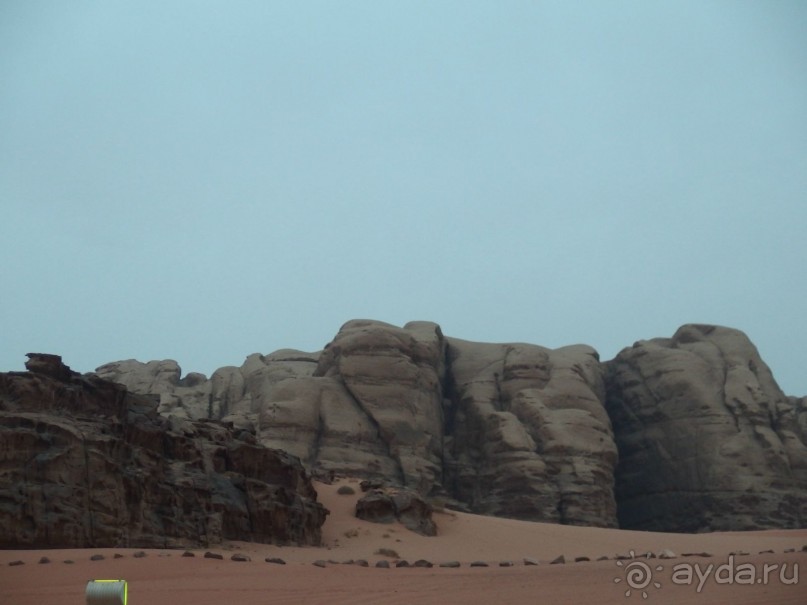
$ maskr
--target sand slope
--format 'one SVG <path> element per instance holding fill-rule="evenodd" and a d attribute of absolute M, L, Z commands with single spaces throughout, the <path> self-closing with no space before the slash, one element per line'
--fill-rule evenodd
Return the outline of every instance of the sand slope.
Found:
<path fill-rule="evenodd" d="M 347 479 L 333 485 L 316 485 L 322 501 L 332 512 L 323 529 L 325 546 L 321 548 L 294 548 L 231 542 L 209 550 L 224 554 L 224 560 L 205 559 L 199 550 L 194 558 L 181 557 L 178 551 L 147 550 L 145 558 L 134 558 L 132 549 L 0 551 L 0 605 L 83 604 L 86 581 L 93 578 L 124 578 L 130 582 L 130 605 L 218 605 L 233 601 L 243 605 L 278 603 L 441 603 L 484 604 L 495 603 L 710 603 L 800 605 L 807 603 L 807 550 L 807 530 L 684 535 L 561 526 L 447 512 L 436 515 L 439 535 L 433 539 L 413 534 L 398 524 L 380 525 L 354 519 L 352 513 L 357 495 L 345 496 L 335 493 L 341 483 L 358 484 Z M 459 569 L 377 569 L 371 566 L 380 559 L 394 560 L 374 553 L 380 548 L 392 549 L 409 562 L 422 558 L 437 563 L 453 560 L 463 562 Z M 711 558 L 638 559 L 615 562 L 615 554 L 655 552 L 668 548 L 677 554 L 706 551 Z M 649 566 L 650 583 L 628 586 L 627 567 L 640 564 Z M 371 568 L 334 563 L 322 568 L 310 564 L 317 559 L 340 561 L 361 558 L 369 560 Z M 692 584 L 681 583 L 685 577 L 681 568 L 674 583 L 674 567 L 683 565 L 692 570 Z M 717 584 L 713 571 L 722 564 L 724 577 L 736 581 L 730 584 Z M 233 553 L 249 554 L 251 561 L 240 563 L 229 560 Z M 264 562 L 265 557 L 282 557 L 288 564 L 281 566 Z M 478 559 L 490 563 L 488 568 L 470 568 L 467 564 Z M 733 571 L 728 566 L 731 551 L 744 551 L 750 554 L 733 557 Z M 538 566 L 524 566 L 524 556 L 541 560 Z M 562 553 L 568 563 L 552 565 L 547 563 Z M 709 577 L 699 583 L 695 566 Z M 92 554 L 104 554 L 105 560 L 89 561 Z M 590 557 L 591 562 L 571 562 L 578 556 Z M 37 562 L 44 555 L 53 561 L 45 566 Z M 753 586 L 735 582 L 749 580 L 753 568 Z M 513 567 L 498 567 L 501 561 L 513 561 Z M 15 560 L 23 560 L 25 565 L 9 566 Z M 766 581 L 763 577 L 765 564 L 769 569 Z M 738 565 L 745 565 L 744 575 L 739 573 Z M 594 561 L 603 554 L 610 560 Z M 784 583 L 779 575 L 784 565 Z M 124 556 L 114 560 L 114 552 Z"/>

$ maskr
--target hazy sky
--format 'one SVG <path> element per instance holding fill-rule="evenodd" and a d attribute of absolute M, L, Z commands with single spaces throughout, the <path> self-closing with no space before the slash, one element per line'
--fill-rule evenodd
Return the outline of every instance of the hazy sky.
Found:
<path fill-rule="evenodd" d="M 553 347 L 582 342 L 594 346 L 606 360 L 637 340 L 670 335 L 684 322 L 717 323 L 747 332 L 787 394 L 807 396 L 807 2 L 772 1 L 472 2 L 69 1 L 4 0 L 0 6 L 0 370 L 20 370 L 30 351 L 57 353 L 81 373 L 113 360 L 174 358 L 184 370 L 205 372 L 280 348 L 321 349 L 349 318 L 372 318 L 400 325 L 411 320 L 435 320 L 447 335 L 477 341 L 533 343 Z"/>

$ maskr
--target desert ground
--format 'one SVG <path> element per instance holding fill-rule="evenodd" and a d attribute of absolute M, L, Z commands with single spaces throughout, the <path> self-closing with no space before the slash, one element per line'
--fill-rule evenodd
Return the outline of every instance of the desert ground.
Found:
<path fill-rule="evenodd" d="M 86 582 L 91 579 L 125 579 L 129 583 L 129 605 L 223 605 L 232 601 L 241 605 L 288 604 L 465 604 L 601 604 L 639 602 L 661 604 L 804 605 L 807 601 L 807 529 L 701 534 L 677 534 L 576 527 L 493 518 L 449 511 L 435 513 L 438 537 L 417 536 L 399 524 L 376 524 L 355 519 L 352 512 L 360 493 L 357 480 L 342 479 L 331 485 L 315 484 L 321 501 L 331 512 L 323 528 L 323 547 L 289 547 L 231 542 L 192 551 L 195 557 L 183 556 L 182 550 L 120 549 L 0 550 L 0 605 L 72 605 L 85 603 Z M 395 568 L 398 559 L 412 563 L 421 558 L 435 564 L 430 568 Z M 657 554 L 666 549 L 675 553 L 675 559 L 645 558 L 646 552 Z M 337 494 L 339 485 L 353 485 L 356 495 Z M 234 554 L 248 555 L 249 562 L 231 561 Z M 344 562 L 361 559 L 368 561 L 368 568 Z M 391 562 L 390 569 L 374 567 L 381 559 Z M 272 557 L 284 559 L 285 566 L 264 561 Z M 204 558 L 207 551 L 223 555 L 222 559 Z M 459 567 L 439 567 L 450 560 L 461 563 Z M 482 561 L 488 567 L 471 567 L 470 563 Z M 562 554 L 566 563 L 550 564 Z M 92 555 L 104 555 L 102 560 L 91 560 Z M 381 548 L 395 553 L 378 554 Z M 324 560 L 324 567 L 312 564 Z"/>

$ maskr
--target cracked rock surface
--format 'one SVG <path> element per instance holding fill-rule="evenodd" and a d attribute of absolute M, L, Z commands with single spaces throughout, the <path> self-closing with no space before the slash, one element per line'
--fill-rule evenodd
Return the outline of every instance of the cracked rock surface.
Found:
<path fill-rule="evenodd" d="M 615 359 L 607 363 L 607 409 L 613 424 L 620 455 L 615 478 L 620 527 L 647 530 L 706 531 L 804 527 L 807 522 L 807 411 L 804 399 L 788 398 L 782 393 L 751 341 L 741 331 L 710 325 L 683 325 L 672 337 L 641 341 L 619 353 Z"/>
<path fill-rule="evenodd" d="M 444 336 L 438 324 L 414 321 L 400 327 L 373 320 L 347 321 L 323 351 L 311 353 L 289 350 L 250 355 L 242 366 L 219 368 L 210 379 L 192 373 L 183 378 L 175 361 L 115 362 L 98 368 L 97 375 L 159 398 L 161 414 L 175 419 L 223 419 L 265 445 L 297 455 L 313 473 L 355 476 L 413 490 L 448 506 L 477 513 L 570 524 L 675 531 L 693 531 L 804 526 L 807 522 L 807 400 L 784 396 L 748 338 L 740 331 L 715 326 L 685 325 L 673 337 L 641 341 L 604 363 L 593 348 L 581 344 L 554 349 L 523 343 L 479 343 Z"/>
<path fill-rule="evenodd" d="M 604 405 L 605 388 L 597 355 L 593 348 L 581 345 L 552 350 L 529 344 L 501 345 L 471 342 L 444 337 L 437 323 L 412 321 L 401 328 L 372 320 L 354 320 L 345 324 L 323 352 L 311 354 L 286 350 L 266 356 L 251 354 L 241 368 L 221 368 L 209 381 L 181 379 L 175 362 L 114 362 L 97 369 L 99 376 L 160 397 L 162 413 L 170 416 L 222 418 L 255 433 L 260 443 L 298 455 L 313 472 L 330 472 L 381 480 L 386 484 L 408 488 L 466 510 L 525 519 L 611 527 L 617 525 L 612 476 L 617 459 L 616 447 Z"/>

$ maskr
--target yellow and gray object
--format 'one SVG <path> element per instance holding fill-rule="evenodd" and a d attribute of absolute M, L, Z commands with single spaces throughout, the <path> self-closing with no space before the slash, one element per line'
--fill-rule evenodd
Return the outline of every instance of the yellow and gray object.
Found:
<path fill-rule="evenodd" d="M 127 605 L 128 587 L 127 580 L 92 580 L 88 581 L 86 589 L 86 605 Z"/>

